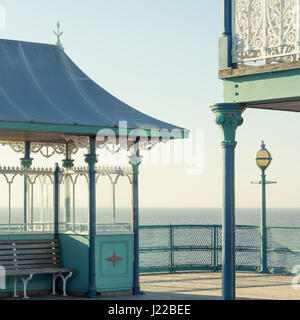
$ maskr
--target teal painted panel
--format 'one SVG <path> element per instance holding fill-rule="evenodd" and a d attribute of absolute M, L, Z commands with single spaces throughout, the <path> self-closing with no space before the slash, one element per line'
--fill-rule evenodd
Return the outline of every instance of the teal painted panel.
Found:
<path fill-rule="evenodd" d="M 96 283 L 98 291 L 109 291 L 128 290 L 132 289 L 133 283 L 133 235 L 104 235 L 96 237 L 96 276 L 97 278 Z"/>
<path fill-rule="evenodd" d="M 300 69 L 291 69 L 293 70 L 278 71 L 274 72 L 246 75 L 230 78 L 223 80 L 223 88 L 224 102 L 235 102 L 242 103 L 247 102 L 282 101 L 298 99 L 300 96 L 299 84 L 300 86 Z"/>
<path fill-rule="evenodd" d="M 68 282 L 67 287 L 68 290 L 86 292 L 88 289 L 88 280 L 89 244 L 89 240 L 88 236 L 76 235 L 60 234 L 59 238 L 61 250 L 62 265 L 67 268 L 72 268 L 76 270 Z"/>
<path fill-rule="evenodd" d="M 48 290 L 52 289 L 52 275 L 36 275 L 34 276 L 33 276 L 32 280 L 28 282 L 28 291 L 33 290 Z M 52 234 L 11 234 L 7 235 L 1 234 L 0 236 L 0 240 L 11 240 L 34 239 L 45 239 L 52 238 L 55 236 Z M 13 293 L 13 277 L 9 276 L 6 280 L 6 288 L 7 289 L 3 290 L 0 289 L 0 293 L 9 292 Z M 23 284 L 21 280 L 19 280 L 17 286 L 17 290 L 23 292 Z"/>

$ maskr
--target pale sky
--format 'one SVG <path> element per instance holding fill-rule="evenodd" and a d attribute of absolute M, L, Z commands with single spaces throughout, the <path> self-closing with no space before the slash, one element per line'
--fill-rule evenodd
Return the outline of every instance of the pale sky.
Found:
<path fill-rule="evenodd" d="M 64 34 L 62 40 L 66 52 L 77 65 L 101 86 L 134 108 L 160 119 L 193 130 L 201 130 L 204 134 L 204 171 L 198 175 L 186 175 L 190 165 L 161 164 L 157 165 L 146 164 L 141 166 L 140 183 L 140 206 L 167 207 L 222 207 L 222 174 L 223 168 L 220 129 L 214 124 L 214 117 L 209 108 L 211 104 L 222 101 L 222 82 L 217 78 L 218 38 L 222 31 L 222 2 L 218 0 L 203 1 L 197 0 L 89 0 L 85 1 L 57 0 L 1 0 L 0 4 L 6 9 L 6 29 L 0 30 L 1 38 L 48 43 L 54 43 L 55 39 L 53 32 L 59 19 Z M 260 140 L 264 140 L 274 160 L 267 172 L 268 180 L 278 180 L 278 185 L 268 186 L 268 207 L 300 207 L 300 170 L 298 164 L 300 160 L 300 143 L 298 138 L 300 115 L 296 113 L 254 110 L 247 110 L 244 114 L 244 125 L 239 128 L 237 136 L 238 145 L 236 155 L 236 201 L 238 207 L 260 207 L 260 187 L 249 182 L 259 179 L 260 172 L 255 164 L 254 156 L 260 145 Z M 18 164 L 20 156 L 12 153 L 5 148 L 1 154 L 1 164 L 13 163 Z M 45 159 L 37 164 L 51 166 L 53 161 L 47 163 Z M 100 154 L 100 162 L 108 163 Z"/>

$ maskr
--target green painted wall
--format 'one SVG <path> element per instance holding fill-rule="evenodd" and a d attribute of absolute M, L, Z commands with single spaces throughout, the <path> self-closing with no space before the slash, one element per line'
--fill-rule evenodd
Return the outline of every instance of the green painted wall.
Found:
<path fill-rule="evenodd" d="M 28 282 L 28 291 L 35 290 L 50 290 L 52 287 L 52 275 L 35 275 L 32 280 Z M 35 239 L 43 239 L 54 238 L 53 234 L 14 234 L 9 235 L 0 235 L 0 240 L 10 240 Z M 7 277 L 6 280 L 6 290 L 1 290 L 0 288 L 0 293 L 10 292 L 13 293 L 13 277 Z M 19 292 L 21 296 L 23 295 L 23 284 L 21 280 L 19 280 L 18 283 L 17 287 L 18 291 L 22 291 L 22 292 Z"/>
<path fill-rule="evenodd" d="M 77 235 L 60 234 L 59 238 L 61 249 L 61 253 L 62 263 L 63 267 L 76 269 L 76 271 L 69 280 L 67 286 L 67 290 L 82 292 L 86 292 L 88 288 L 88 272 L 89 250 L 89 236 Z"/>
<path fill-rule="evenodd" d="M 97 282 L 96 280 L 97 291 L 101 292 L 106 291 L 112 291 L 129 290 L 132 288 L 133 278 L 133 235 L 121 235 L 103 235 L 96 236 L 96 272 Z M 88 236 L 61 234 L 59 237 L 61 247 L 62 261 L 63 266 L 77 269 L 68 283 L 68 290 L 82 292 L 87 292 L 88 288 L 88 278 L 89 244 Z M 118 261 L 114 267 L 112 261 L 108 261 L 105 259 L 113 256 L 115 250 L 117 257 L 122 257 L 122 260 Z"/>
<path fill-rule="evenodd" d="M 223 86 L 224 102 L 251 102 L 274 101 L 284 101 L 288 100 L 299 99 L 300 95 L 300 69 L 292 69 L 288 70 L 285 70 L 247 75 L 242 75 L 237 77 L 227 78 L 223 80 Z"/>
<path fill-rule="evenodd" d="M 123 234 L 119 235 L 109 235 L 97 236 L 96 241 L 96 275 L 97 279 L 96 282 L 97 288 L 101 291 L 108 291 L 131 290 L 133 286 L 133 235 Z M 106 260 L 113 257 L 115 252 L 116 257 L 123 259 L 116 261 L 115 266 L 112 260 Z"/>

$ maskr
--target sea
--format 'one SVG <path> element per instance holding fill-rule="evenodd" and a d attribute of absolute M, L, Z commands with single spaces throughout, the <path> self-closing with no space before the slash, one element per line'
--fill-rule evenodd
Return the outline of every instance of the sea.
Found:
<path fill-rule="evenodd" d="M 139 217 L 141 225 L 201 225 L 222 224 L 222 208 L 216 208 L 149 208 L 141 207 Z M 285 226 L 300 227 L 300 208 L 269 208 L 267 211 L 267 226 Z M 260 225 L 260 220 L 261 210 L 258 208 L 236 208 L 236 225 Z M 132 212 L 131 208 L 120 207 L 116 208 L 115 223 L 131 223 Z M 97 223 L 113 223 L 113 218 L 112 209 L 108 208 L 97 208 Z M 75 216 L 78 223 L 84 223 L 88 221 L 88 208 L 76 208 Z M 11 217 L 13 223 L 22 223 L 23 219 L 23 209 L 13 207 Z M 6 224 L 8 221 L 8 209 L 2 207 L 0 210 L 0 224 Z M 44 208 L 43 215 L 43 222 L 51 222 L 52 217 L 52 208 L 48 208 L 48 212 Z M 34 207 L 33 212 L 34 222 L 41 222 L 41 208 Z M 61 208 L 61 221 L 64 220 L 63 208 Z"/>

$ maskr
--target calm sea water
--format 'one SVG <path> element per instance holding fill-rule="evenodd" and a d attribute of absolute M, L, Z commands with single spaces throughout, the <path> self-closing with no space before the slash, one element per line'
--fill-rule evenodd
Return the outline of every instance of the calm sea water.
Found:
<path fill-rule="evenodd" d="M 153 225 L 186 224 L 222 224 L 222 210 L 219 208 L 140 208 L 140 225 Z M 275 208 L 270 208 L 267 212 L 267 222 L 268 226 L 300 226 L 300 209 Z M 260 209 L 250 208 L 238 208 L 236 211 L 236 224 L 243 225 L 260 225 Z M 112 223 L 112 210 L 108 208 L 97 208 L 97 223 Z M 116 213 L 116 223 L 127 223 L 131 222 L 131 208 L 117 208 Z M 12 208 L 12 223 L 22 223 L 23 217 L 23 208 Z M 76 222 L 87 222 L 88 210 L 84 208 L 76 209 Z M 0 225 L 8 222 L 8 208 L 0 208 Z M 34 211 L 34 222 L 41 222 L 41 209 L 35 206 Z M 44 209 L 43 218 L 44 221 L 51 221 L 52 217 L 51 207 L 47 213 Z M 63 213 L 60 220 L 63 221 Z"/>

